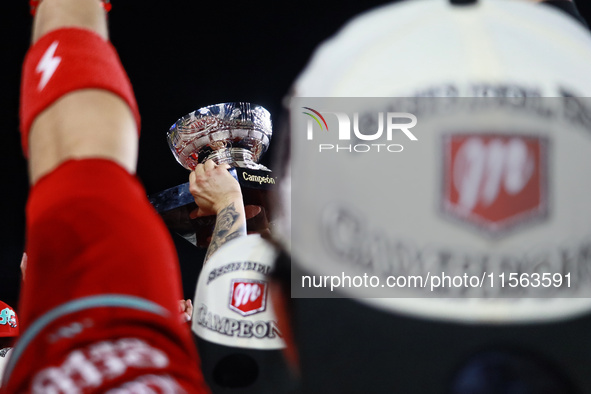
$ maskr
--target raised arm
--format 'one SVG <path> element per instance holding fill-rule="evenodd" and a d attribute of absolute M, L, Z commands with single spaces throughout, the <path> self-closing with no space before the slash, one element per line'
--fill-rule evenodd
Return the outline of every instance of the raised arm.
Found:
<path fill-rule="evenodd" d="M 139 113 L 131 85 L 114 48 L 108 40 L 105 11 L 98 0 L 43 0 L 37 9 L 31 46 L 25 59 L 21 93 L 21 127 L 23 150 L 28 159 L 31 185 L 27 205 L 26 243 L 27 267 L 19 301 L 20 339 L 11 355 L 3 377 L 2 393 L 43 392 L 209 392 L 200 373 L 197 354 L 187 325 L 180 322 L 178 301 L 182 296 L 179 265 L 174 245 L 164 224 L 147 200 L 145 191 L 134 175 L 137 161 Z"/>
<path fill-rule="evenodd" d="M 26 61 L 21 102 L 21 128 L 25 152 L 29 157 L 30 182 L 34 184 L 40 178 L 68 159 L 101 158 L 115 161 L 131 173 L 135 172 L 137 156 L 139 117 L 132 89 L 114 50 L 108 41 L 108 34 L 104 8 L 98 0 L 44 0 L 39 4 L 34 22 L 33 45 Z M 78 56 L 81 48 L 89 47 L 88 39 L 98 42 L 91 57 Z"/>
<path fill-rule="evenodd" d="M 211 241 L 206 254 L 205 262 L 225 243 L 240 236 L 246 235 L 246 220 L 242 194 L 238 183 L 228 171 L 228 164 L 216 165 L 211 159 L 203 164 L 199 164 L 190 175 L 190 190 L 199 208 L 195 216 L 217 215 L 216 222 Z"/>

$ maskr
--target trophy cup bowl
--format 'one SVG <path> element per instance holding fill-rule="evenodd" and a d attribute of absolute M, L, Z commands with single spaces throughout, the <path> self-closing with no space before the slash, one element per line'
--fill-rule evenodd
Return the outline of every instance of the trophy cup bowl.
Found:
<path fill-rule="evenodd" d="M 265 213 L 266 193 L 276 182 L 270 169 L 258 163 L 262 155 L 268 148 L 272 134 L 272 125 L 270 113 L 262 106 L 244 102 L 230 102 L 211 105 L 198 109 L 179 119 L 172 125 L 167 134 L 168 144 L 177 161 L 186 169 L 193 170 L 199 164 L 211 159 L 217 164 L 225 163 L 232 167 L 229 171 L 238 181 L 241 186 L 247 218 L 247 231 L 252 232 L 259 232 L 267 228 L 269 224 Z M 149 196 L 150 201 L 162 217 L 169 228 L 197 246 L 207 247 L 215 223 L 215 216 L 202 217 L 191 220 L 190 215 L 197 207 L 189 190 L 189 182 Z"/>
<path fill-rule="evenodd" d="M 170 149 L 179 163 L 184 167 L 190 170 L 194 169 L 198 163 L 203 163 L 209 159 L 213 160 L 218 164 L 226 163 L 233 167 L 271 171 L 257 162 L 261 156 L 268 148 L 272 133 L 272 127 L 270 113 L 261 106 L 243 102 L 233 102 L 213 105 L 201 108 L 179 119 L 170 129 L 167 136 Z"/>

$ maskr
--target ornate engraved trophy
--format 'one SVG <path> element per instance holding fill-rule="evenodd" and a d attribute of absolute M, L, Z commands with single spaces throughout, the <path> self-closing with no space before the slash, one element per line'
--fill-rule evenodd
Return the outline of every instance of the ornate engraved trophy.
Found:
<path fill-rule="evenodd" d="M 247 231 L 258 232 L 268 228 L 266 209 L 266 193 L 277 181 L 268 168 L 258 163 L 261 156 L 268 148 L 272 134 L 272 125 L 269 112 L 261 106 L 243 102 L 230 102 L 203 107 L 179 119 L 168 131 L 168 144 L 178 162 L 188 170 L 193 170 L 197 164 L 212 158 L 217 164 L 227 163 L 232 167 L 230 171 L 241 185 L 247 218 Z M 207 247 L 215 223 L 215 216 L 203 217 L 191 219 L 189 214 L 197 208 L 189 189 L 189 182 L 149 196 L 150 201 L 162 217 L 169 228 L 197 246 Z"/>

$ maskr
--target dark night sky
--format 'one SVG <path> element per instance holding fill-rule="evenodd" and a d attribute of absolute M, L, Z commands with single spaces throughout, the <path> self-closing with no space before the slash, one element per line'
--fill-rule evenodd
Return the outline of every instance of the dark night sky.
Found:
<path fill-rule="evenodd" d="M 247 101 L 263 105 L 270 111 L 277 124 L 281 114 L 281 100 L 319 42 L 333 34 L 351 16 L 388 1 L 371 0 L 309 1 L 223 1 L 213 2 L 167 0 L 158 2 L 142 0 L 113 0 L 113 9 L 109 15 L 112 41 L 118 51 L 134 87 L 142 118 L 142 134 L 139 157 L 138 174 L 149 194 L 186 182 L 189 173 L 177 164 L 166 143 L 166 131 L 178 118 L 202 106 L 227 101 Z M 18 267 L 24 246 L 24 209 L 27 191 L 26 165 L 20 149 L 18 126 L 18 96 L 21 65 L 30 39 L 31 21 L 26 0 L 14 0 L 3 3 L 0 21 L 2 36 L 2 104 L 3 136 L 0 148 L 1 171 L 0 272 L 0 299 L 15 306 L 20 275 Z M 181 252 L 181 262 L 188 284 L 195 280 L 200 254 L 187 244 Z M 579 0 L 579 10 L 591 21 L 591 5 Z"/>

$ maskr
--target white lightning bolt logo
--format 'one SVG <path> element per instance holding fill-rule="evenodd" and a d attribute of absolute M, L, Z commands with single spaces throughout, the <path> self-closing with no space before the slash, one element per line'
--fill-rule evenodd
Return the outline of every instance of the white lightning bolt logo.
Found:
<path fill-rule="evenodd" d="M 42 73 L 40 82 L 38 88 L 39 91 L 43 90 L 46 85 L 54 74 L 62 59 L 62 58 L 58 56 L 54 56 L 56 50 L 58 46 L 58 41 L 54 41 L 46 51 L 35 69 L 38 73 Z"/>

